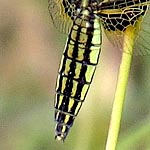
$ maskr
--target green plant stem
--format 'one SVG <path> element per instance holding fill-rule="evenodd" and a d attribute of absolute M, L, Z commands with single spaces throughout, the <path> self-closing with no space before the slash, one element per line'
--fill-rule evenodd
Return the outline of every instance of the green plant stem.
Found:
<path fill-rule="evenodd" d="M 134 35 L 135 35 L 132 28 L 130 28 L 125 31 L 124 41 L 123 52 L 123 53 L 121 62 L 119 72 L 117 84 L 114 100 L 111 117 L 110 123 L 107 140 L 106 145 L 106 150 L 115 150 L 117 142 L 119 132 L 120 128 L 121 119 L 123 108 L 124 101 L 125 97 L 128 80 L 130 69 L 131 64 L 132 60 L 133 47 L 134 41 Z M 130 53 L 130 54 L 128 53 L 129 51 Z"/>

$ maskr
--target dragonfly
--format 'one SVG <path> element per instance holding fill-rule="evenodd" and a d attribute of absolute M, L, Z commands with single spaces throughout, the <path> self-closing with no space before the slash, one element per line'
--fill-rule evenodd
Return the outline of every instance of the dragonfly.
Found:
<path fill-rule="evenodd" d="M 93 78 L 100 55 L 102 42 L 102 32 L 104 31 L 108 38 L 117 48 L 122 49 L 124 42 L 125 31 L 132 26 L 135 30 L 130 32 L 135 32 L 136 36 L 134 40 L 134 54 L 145 55 L 150 54 L 150 46 L 149 42 L 150 34 L 150 0 L 110 0 L 106 1 L 96 0 L 49 0 L 49 10 L 54 26 L 60 31 L 68 34 L 68 36 L 64 50 L 61 60 L 56 83 L 56 93 L 54 102 L 56 127 L 55 128 L 55 139 L 64 141 L 68 134 L 70 129 L 73 125 L 75 119 L 85 99 Z M 123 52 L 131 54 L 129 50 Z"/>

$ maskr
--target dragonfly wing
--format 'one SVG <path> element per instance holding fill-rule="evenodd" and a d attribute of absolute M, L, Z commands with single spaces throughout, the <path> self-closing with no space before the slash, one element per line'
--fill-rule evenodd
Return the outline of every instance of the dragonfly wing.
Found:
<path fill-rule="evenodd" d="M 57 30 L 63 33 L 69 33 L 70 28 L 72 24 L 72 20 L 71 19 L 67 14 L 66 12 L 65 14 L 65 8 L 61 0 L 49 0 L 49 9 L 50 15 L 52 19 L 53 23 Z"/>
<path fill-rule="evenodd" d="M 149 55 L 150 53 L 150 7 L 149 7 L 147 12 L 143 18 L 141 24 L 141 26 L 139 32 L 135 41 L 134 50 L 135 48 L 134 53 L 137 55 Z"/>
<path fill-rule="evenodd" d="M 150 2 L 140 3 L 134 4 L 134 3 L 128 6 L 124 7 L 123 2 L 124 1 L 120 1 L 120 5 L 118 0 L 118 7 L 115 2 L 108 3 L 104 3 L 104 7 L 102 2 L 101 11 L 96 13 L 100 16 L 100 19 L 103 25 L 104 30 L 108 38 L 111 42 L 116 47 L 121 50 L 123 50 L 124 39 L 125 31 L 127 28 L 132 26 L 133 28 L 132 33 L 134 29 L 134 31 L 136 35 L 134 43 L 134 54 L 137 55 L 145 55 L 150 53 L 149 39 L 150 37 L 150 12 L 149 8 Z M 125 52 L 131 54 L 129 50 L 128 50 Z M 129 0 L 131 1 L 133 0 Z"/>
<path fill-rule="evenodd" d="M 54 25 L 60 32 L 68 34 L 73 23 L 74 17 L 77 16 L 77 11 L 78 5 L 81 3 L 77 1 L 79 0 L 73 1 L 75 0 L 73 0 L 70 2 L 67 0 L 49 0 L 49 9 L 50 15 L 52 19 Z"/>

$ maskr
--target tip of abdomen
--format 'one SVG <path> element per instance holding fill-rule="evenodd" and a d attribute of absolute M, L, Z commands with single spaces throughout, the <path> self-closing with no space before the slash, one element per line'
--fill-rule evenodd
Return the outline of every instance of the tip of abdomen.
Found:
<path fill-rule="evenodd" d="M 63 141 L 63 143 L 69 131 L 70 127 L 65 124 L 61 123 L 57 123 L 55 129 L 55 139 L 59 141 Z"/>
<path fill-rule="evenodd" d="M 55 138 L 56 140 L 64 142 L 64 138 L 63 135 L 55 135 Z"/>

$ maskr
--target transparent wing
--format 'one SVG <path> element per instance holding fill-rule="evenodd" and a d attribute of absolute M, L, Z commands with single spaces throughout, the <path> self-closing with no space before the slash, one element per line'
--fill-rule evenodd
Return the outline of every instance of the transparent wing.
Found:
<path fill-rule="evenodd" d="M 72 21 L 70 16 L 67 16 L 69 15 L 65 12 L 65 8 L 63 4 L 62 0 L 49 0 L 49 9 L 50 15 L 52 19 L 54 25 L 57 29 L 59 31 L 65 33 L 69 33 L 70 28 L 72 25 Z"/>
<path fill-rule="evenodd" d="M 150 54 L 150 7 L 149 5 L 147 13 L 145 15 L 142 20 L 141 25 L 139 32 L 135 41 L 135 54 L 146 55 Z"/>
<path fill-rule="evenodd" d="M 81 1 L 79 0 L 49 0 L 49 9 L 50 15 L 52 19 L 54 26 L 61 32 L 65 33 L 69 33 L 71 27 L 74 19 L 77 15 L 77 10 L 80 6 L 81 5 Z"/>
<path fill-rule="evenodd" d="M 132 26 L 136 35 L 136 37 L 134 43 L 134 55 L 146 55 L 150 54 L 150 5 L 150 1 L 142 0 L 145 2 L 141 2 L 138 0 L 137 1 L 131 0 L 127 1 L 134 4 L 128 6 L 128 5 L 125 0 L 120 0 L 120 2 L 118 1 L 117 0 L 118 4 L 114 2 L 108 3 L 104 3 L 104 7 L 102 3 L 101 10 L 98 14 L 103 25 L 104 30 L 108 38 L 115 46 L 121 50 L 123 49 L 125 31 L 127 28 Z M 126 51 L 126 52 L 130 54 L 130 51 Z M 124 6 L 123 4 L 124 1 Z"/>

